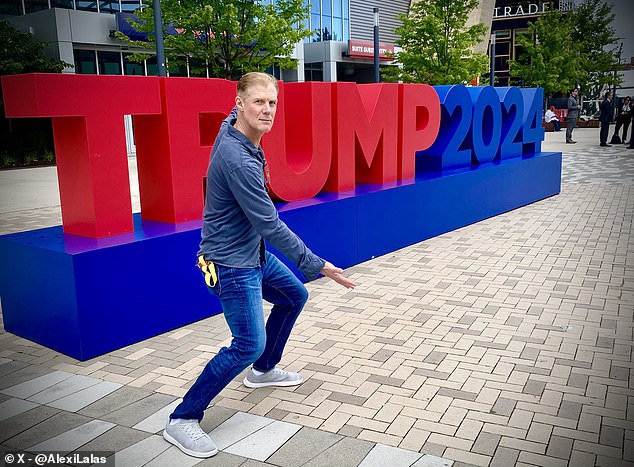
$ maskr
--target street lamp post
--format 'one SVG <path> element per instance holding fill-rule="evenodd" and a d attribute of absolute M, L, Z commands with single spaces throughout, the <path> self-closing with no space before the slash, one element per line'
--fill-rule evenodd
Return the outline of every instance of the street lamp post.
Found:
<path fill-rule="evenodd" d="M 612 91 L 613 101 L 613 114 L 611 120 L 614 120 L 614 118 L 617 112 L 617 105 L 616 85 L 618 69 L 620 68 L 621 59 L 622 53 L 623 44 L 621 41 L 618 54 L 618 65 L 614 70 L 613 93 Z"/>
<path fill-rule="evenodd" d="M 373 8 L 374 20 L 374 83 L 380 83 L 379 66 L 379 10 L 378 6 Z"/>
<path fill-rule="evenodd" d="M 496 32 L 492 30 L 491 35 L 491 49 L 490 56 L 491 54 L 490 63 L 490 86 L 495 86 L 495 52 L 496 36 Z"/>
<path fill-rule="evenodd" d="M 153 0 L 154 25 L 156 45 L 156 52 L 158 72 L 158 76 L 166 76 L 165 55 L 164 47 L 163 28 L 160 0 Z"/>

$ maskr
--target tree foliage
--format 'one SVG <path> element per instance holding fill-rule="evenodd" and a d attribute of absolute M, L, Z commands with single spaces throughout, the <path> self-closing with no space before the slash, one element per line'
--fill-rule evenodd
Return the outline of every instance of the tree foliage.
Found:
<path fill-rule="evenodd" d="M 253 0 L 161 0 L 161 8 L 163 13 L 165 54 L 168 61 L 168 67 L 182 64 L 186 57 L 190 62 L 190 67 L 195 64 L 210 77 L 235 79 L 247 71 L 263 70 L 272 66 L 287 68 L 294 64 L 290 57 L 297 43 L 311 34 L 302 22 L 308 15 L 308 10 L 302 0 L 277 0 L 273 3 Z M 138 31 L 148 33 L 148 41 L 133 41 L 121 33 L 117 33 L 117 37 L 131 46 L 149 50 L 155 50 L 154 22 L 152 0 L 145 0 L 143 10 L 137 10 L 138 21 L 131 21 L 132 26 Z M 148 54 L 138 52 L 131 56 L 131 60 L 138 61 L 148 58 Z M 178 34 L 167 34 L 167 25 L 176 30 Z"/>
<path fill-rule="evenodd" d="M 44 53 L 46 43 L 36 40 L 32 34 L 26 33 L 22 33 L 13 28 L 7 21 L 0 21 L 0 75 L 8 75 L 33 72 L 61 72 L 67 64 L 62 61 L 48 57 Z"/>
<path fill-rule="evenodd" d="M 573 27 L 572 41 L 579 44 L 579 54 L 578 58 L 579 70 L 579 84 L 582 90 L 587 90 L 593 88 L 601 88 L 605 85 L 619 85 L 622 78 L 615 72 L 620 68 L 617 45 L 618 39 L 613 24 L 615 16 L 612 11 L 613 5 L 603 0 L 585 0 L 579 3 L 571 15 Z"/>
<path fill-rule="evenodd" d="M 523 50 L 517 60 L 509 62 L 511 75 L 521 78 L 524 85 L 544 87 L 546 96 L 558 91 L 565 91 L 577 86 L 581 88 L 581 94 L 593 88 L 620 83 L 621 78 L 615 72 L 620 68 L 616 48 L 617 39 L 613 25 L 614 16 L 611 5 L 603 0 L 584 0 L 570 12 L 563 14 L 558 11 L 551 11 L 529 25 L 529 35 L 519 36 L 517 41 Z"/>
<path fill-rule="evenodd" d="M 573 24 L 570 16 L 557 11 L 552 11 L 529 24 L 528 33 L 516 36 L 516 41 L 522 51 L 517 60 L 510 61 L 510 72 L 512 76 L 519 77 L 524 85 L 544 88 L 545 97 L 551 95 L 555 92 L 572 89 L 576 84 L 580 76 L 578 60 L 580 44 L 571 40 L 574 30 Z"/>
<path fill-rule="evenodd" d="M 403 24 L 394 31 L 401 37 L 396 42 L 403 49 L 394 56 L 399 67 L 390 67 L 382 73 L 386 80 L 425 83 L 434 85 L 466 83 L 479 76 L 487 70 L 488 62 L 486 55 L 472 52 L 472 47 L 479 43 L 486 32 L 486 28 L 482 23 L 467 27 L 468 14 L 478 6 L 478 0 L 421 0 L 412 4 L 408 15 L 401 14 L 399 18 Z"/>
<path fill-rule="evenodd" d="M 0 94 L 0 167 L 10 167 L 18 165 L 28 165 L 36 163 L 52 163 L 54 159 L 52 137 L 50 122 L 43 122 L 44 119 L 20 119 L 20 124 L 11 125 L 10 120 L 4 117 L 3 99 Z M 13 28 L 7 21 L 0 21 L 0 76 L 34 72 L 45 72 L 58 73 L 62 71 L 64 67 L 70 65 L 62 61 L 48 57 L 44 53 L 46 44 L 35 39 L 32 34 L 22 33 Z M 16 127 L 20 127 L 20 131 L 16 131 Z"/>

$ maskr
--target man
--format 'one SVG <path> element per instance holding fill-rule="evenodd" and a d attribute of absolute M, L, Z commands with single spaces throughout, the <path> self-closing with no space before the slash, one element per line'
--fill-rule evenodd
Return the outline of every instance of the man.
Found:
<path fill-rule="evenodd" d="M 572 139 L 572 134 L 573 130 L 576 126 L 576 122 L 579 116 L 580 106 L 577 99 L 578 91 L 576 88 L 571 90 L 571 92 L 567 102 L 568 115 L 567 116 L 566 143 L 571 144 L 577 143 Z"/>
<path fill-rule="evenodd" d="M 171 415 L 163 434 L 164 438 L 187 454 L 197 457 L 211 457 L 218 452 L 215 444 L 199 424 L 209 403 L 231 381 L 249 365 L 253 365 L 243 381 L 247 387 L 292 386 L 302 383 L 302 375 L 276 368 L 294 324 L 308 297 L 305 287 L 288 268 L 264 248 L 264 238 L 292 261 L 309 280 L 321 273 L 347 288 L 354 288 L 354 282 L 344 276 L 342 270 L 315 255 L 281 220 L 267 192 L 266 162 L 260 144 L 262 136 L 271 130 L 276 113 L 278 90 L 275 78 L 265 73 L 248 73 L 241 78 L 237 86 L 236 107 L 222 124 L 212 150 L 207 176 L 207 187 L 198 264 L 209 290 L 221 300 L 224 316 L 232 334 L 231 345 L 220 350 L 207 365 Z M 273 304 L 268 321 L 264 322 L 263 299 Z"/>
<path fill-rule="evenodd" d="M 630 133 L 630 140 L 629 145 L 625 148 L 630 149 L 634 149 L 634 111 L 630 112 L 630 117 L 632 126 L 632 130 Z"/>
<path fill-rule="evenodd" d="M 613 114 L 612 97 L 612 93 L 608 90 L 604 95 L 604 99 L 600 105 L 600 116 L 599 118 L 601 127 L 600 130 L 600 146 L 605 147 L 611 147 L 611 145 L 607 144 L 607 140 L 609 131 L 609 127 Z"/>

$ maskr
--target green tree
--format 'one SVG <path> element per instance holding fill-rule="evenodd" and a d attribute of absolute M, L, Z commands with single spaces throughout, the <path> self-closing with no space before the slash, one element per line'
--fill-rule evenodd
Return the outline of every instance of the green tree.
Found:
<path fill-rule="evenodd" d="M 520 78 L 523 85 L 534 87 L 542 87 L 546 98 L 556 92 L 573 88 L 580 77 L 580 64 L 578 59 L 580 46 L 577 42 L 571 40 L 574 30 L 571 15 L 565 15 L 558 11 L 551 11 L 528 25 L 528 34 L 517 35 L 517 43 L 520 47 L 521 52 L 517 60 L 509 61 L 511 76 Z"/>
<path fill-rule="evenodd" d="M 52 130 L 49 119 L 46 123 L 41 119 L 19 119 L 19 124 L 11 125 L 11 120 L 4 117 L 4 100 L 0 92 L 0 167 L 20 165 L 37 161 L 43 159 L 48 162 L 52 162 L 53 158 Z M 13 28 L 7 21 L 0 21 L 0 76 L 34 72 L 60 73 L 65 66 L 72 66 L 64 62 L 48 57 L 43 53 L 47 43 L 36 40 L 32 34 L 22 33 Z"/>
<path fill-rule="evenodd" d="M 570 41 L 579 45 L 578 51 L 579 79 L 578 83 L 584 93 L 593 88 L 598 89 L 598 94 L 605 85 L 611 86 L 620 84 L 622 78 L 617 72 L 620 68 L 617 43 L 619 39 L 616 35 L 613 23 L 615 16 L 612 11 L 613 5 L 603 0 L 583 0 L 570 14 L 573 30 Z"/>
<path fill-rule="evenodd" d="M 434 85 L 466 83 L 487 71 L 488 61 L 485 54 L 472 52 L 472 48 L 480 42 L 486 32 L 486 26 L 479 24 L 467 27 L 468 14 L 478 6 L 478 0 L 421 0 L 412 5 L 408 15 L 398 15 L 403 24 L 394 31 L 401 37 L 396 42 L 403 49 L 394 56 L 398 67 L 390 67 L 384 70 L 383 75 L 386 80 L 425 83 Z"/>
<path fill-rule="evenodd" d="M 65 66 L 71 66 L 64 62 L 48 57 L 43 53 L 47 44 L 36 40 L 32 34 L 26 33 L 22 33 L 13 28 L 7 21 L 0 21 L 0 76 L 7 75 L 34 72 L 50 72 L 52 73 L 61 72 Z"/>
<path fill-rule="evenodd" d="M 581 89 L 580 95 L 598 97 L 604 86 L 619 84 L 622 78 L 616 73 L 620 68 L 617 52 L 617 39 L 613 25 L 614 15 L 612 11 L 613 6 L 603 0 L 584 0 L 571 11 L 565 14 L 555 11 L 548 13 L 529 25 L 529 34 L 518 37 L 518 43 L 524 51 L 517 60 L 511 62 L 511 75 L 522 79 L 524 85 L 544 87 L 546 97 L 556 91 L 566 91 L 576 86 Z"/>
<path fill-rule="evenodd" d="M 268 4 L 255 0 L 162 0 L 161 5 L 164 23 L 165 51 L 169 66 L 180 65 L 186 59 L 198 66 L 198 71 L 213 77 L 235 79 L 245 72 L 265 69 L 274 66 L 289 68 L 295 63 L 290 57 L 297 43 L 312 33 L 302 23 L 309 13 L 302 0 L 277 0 Z M 145 0 L 143 10 L 137 10 L 138 21 L 131 21 L 132 26 L 139 31 L 148 33 L 148 41 L 133 41 L 121 33 L 117 33 L 118 38 L 133 47 L 149 50 L 155 50 L 154 22 L 152 0 Z M 131 60 L 138 61 L 148 58 L 148 53 L 138 52 L 131 56 Z M 167 25 L 174 28 L 179 34 L 167 34 Z"/>

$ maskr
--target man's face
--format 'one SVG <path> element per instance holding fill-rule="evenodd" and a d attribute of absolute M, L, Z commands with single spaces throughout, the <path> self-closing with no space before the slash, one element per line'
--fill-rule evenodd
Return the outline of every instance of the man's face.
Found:
<path fill-rule="evenodd" d="M 263 85 L 259 83 L 249 87 L 243 95 L 236 97 L 236 104 L 238 108 L 241 125 L 248 134 L 259 137 L 271 130 L 275 117 L 277 105 L 277 93 L 275 87 L 271 84 Z"/>
<path fill-rule="evenodd" d="M 578 92 L 576 89 L 572 91 L 572 96 L 575 97 L 576 97 Z"/>

